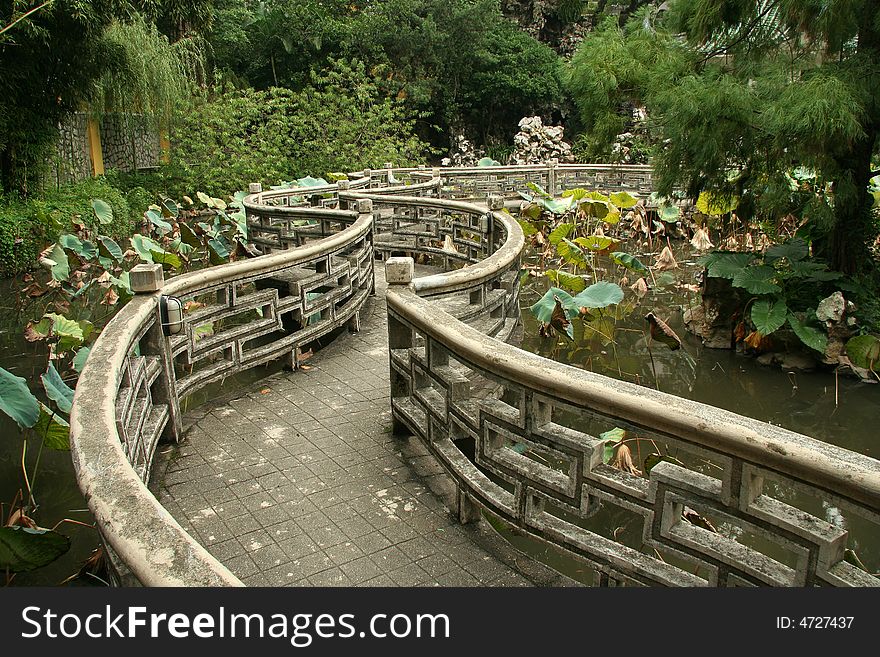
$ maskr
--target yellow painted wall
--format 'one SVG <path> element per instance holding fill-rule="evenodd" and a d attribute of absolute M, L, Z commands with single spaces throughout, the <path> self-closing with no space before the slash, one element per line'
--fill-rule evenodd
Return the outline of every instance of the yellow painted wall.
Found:
<path fill-rule="evenodd" d="M 88 123 L 88 131 L 89 149 L 92 166 L 93 175 L 95 176 L 104 174 L 103 152 L 102 152 L 99 123 L 93 118 L 89 118 Z"/>

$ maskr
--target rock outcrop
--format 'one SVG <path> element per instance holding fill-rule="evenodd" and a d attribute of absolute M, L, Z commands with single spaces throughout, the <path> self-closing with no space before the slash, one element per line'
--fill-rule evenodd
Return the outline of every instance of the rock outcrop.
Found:
<path fill-rule="evenodd" d="M 462 135 L 458 135 L 455 140 L 454 145 L 449 156 L 441 160 L 441 166 L 448 167 L 469 167 L 476 166 L 478 161 L 484 156 L 484 152 L 480 149 L 475 148 L 473 144 Z"/>
<path fill-rule="evenodd" d="M 573 163 L 575 159 L 572 153 L 572 146 L 563 140 L 564 129 L 560 126 L 545 126 L 539 116 L 521 118 L 519 125 L 520 130 L 514 137 L 514 151 L 510 157 L 509 164 L 535 164 L 544 163 L 552 159 L 556 159 L 562 163 Z"/>
<path fill-rule="evenodd" d="M 740 318 L 740 309 L 744 302 L 738 289 L 732 287 L 730 279 L 710 277 L 704 272 L 701 299 L 701 304 L 685 310 L 684 319 L 685 325 L 690 332 L 701 337 L 704 347 L 718 349 L 731 349 L 735 343 L 734 330 Z"/>

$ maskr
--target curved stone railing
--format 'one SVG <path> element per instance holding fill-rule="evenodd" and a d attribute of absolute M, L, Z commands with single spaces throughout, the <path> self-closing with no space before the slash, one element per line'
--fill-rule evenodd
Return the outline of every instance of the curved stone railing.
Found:
<path fill-rule="evenodd" d="M 843 560 L 849 532 L 782 500 L 784 490 L 797 490 L 855 514 L 875 526 L 880 520 L 880 462 L 749 418 L 550 361 L 491 338 L 462 324 L 407 285 L 390 287 L 387 295 L 392 351 L 392 407 L 395 419 L 421 438 L 459 485 L 462 518 L 467 518 L 467 504 L 476 503 L 529 534 L 581 557 L 599 573 L 599 582 L 681 585 L 769 584 L 774 585 L 877 585 L 877 579 Z M 676 458 L 657 463 L 647 479 L 604 464 L 605 441 L 596 436 L 617 426 L 626 429 L 631 440 L 666 444 L 675 450 Z M 625 510 L 642 524 L 642 539 L 658 556 L 624 545 L 587 522 L 602 504 Z M 685 507 L 726 526 L 759 536 L 772 545 L 757 548 L 683 519 Z M 493 396 L 470 392 L 475 378 L 493 382 Z M 469 461 L 458 446 L 471 440 L 477 462 Z"/>
<path fill-rule="evenodd" d="M 681 586 L 776 585 L 877 586 L 879 580 L 845 559 L 850 532 L 824 520 L 824 510 L 833 506 L 865 525 L 859 530 L 876 533 L 880 518 L 880 462 L 753 419 L 544 359 L 498 340 L 463 323 L 429 296 L 447 282 L 467 280 L 470 268 L 422 279 L 393 274 L 387 296 L 393 416 L 396 428 L 418 436 L 459 486 L 458 513 L 463 522 L 477 517 L 481 507 L 535 538 L 562 550 L 592 567 L 598 585 L 632 584 Z M 532 167 L 508 178 L 507 170 L 452 187 L 453 193 L 507 192 L 511 180 L 531 180 L 543 186 L 582 186 L 600 178 L 606 191 L 621 187 L 644 191 L 643 168 L 603 173 L 594 167 Z M 606 464 L 604 432 L 617 429 L 635 449 L 657 451 L 658 457 L 647 475 Z M 600 517 L 602 507 L 614 509 L 642 529 L 633 545 L 625 545 Z M 385 268 L 407 271 L 406 261 L 391 260 Z M 505 247 L 516 240 L 515 230 L 508 230 Z"/>
<path fill-rule="evenodd" d="M 132 284 L 140 292 L 103 330 L 80 377 L 71 414 L 71 445 L 78 477 L 122 582 L 152 585 L 239 585 L 239 581 L 180 527 L 145 487 L 157 440 L 181 438 L 180 401 L 202 387 L 260 363 L 283 357 L 295 368 L 299 347 L 346 324 L 356 329 L 360 307 L 373 288 L 373 256 L 386 256 L 393 417 L 397 429 L 406 428 L 422 439 L 459 486 L 458 513 L 466 521 L 481 507 L 536 538 L 580 558 L 595 570 L 598 583 L 671 584 L 869 585 L 878 581 L 843 559 L 849 534 L 822 519 L 822 505 L 839 507 L 874 531 L 880 522 L 880 462 L 754 420 L 552 362 L 505 344 L 518 318 L 519 266 L 524 242 L 520 226 L 500 209 L 530 181 L 554 193 L 576 186 L 593 186 L 605 191 L 650 192 L 650 169 L 550 163 L 545 166 L 456 169 L 386 169 L 349 174 L 349 180 L 319 188 L 254 191 L 244 202 L 250 234 L 266 255 L 173 278 L 163 285 L 154 268 L 133 273 Z M 644 478 L 604 464 L 601 432 L 621 428 L 633 446 L 649 445 L 666 455 Z M 162 294 L 188 301 L 181 334 L 165 338 L 159 311 Z M 641 526 L 641 545 L 624 545 L 604 522 L 603 509 L 613 508 Z M 413 279 L 410 255 L 429 259 L 451 271 Z"/>
<path fill-rule="evenodd" d="M 528 192 L 527 183 L 535 183 L 554 196 L 565 190 L 579 187 L 594 188 L 598 190 L 625 190 L 639 193 L 646 197 L 653 191 L 651 167 L 646 165 L 566 164 L 559 164 L 552 160 L 547 164 L 480 167 L 453 167 L 436 170 L 434 175 L 441 175 L 443 183 L 443 197 L 454 199 L 483 199 L 490 194 L 514 198 L 521 191 Z M 418 179 L 426 174 L 422 169 L 394 169 Z"/>
<path fill-rule="evenodd" d="M 353 193 L 340 195 L 341 199 L 357 197 L 371 201 L 374 214 L 376 249 L 388 255 L 419 254 L 432 257 L 447 271 L 455 264 L 468 265 L 455 271 L 418 278 L 417 286 L 421 294 L 431 297 L 457 320 L 478 328 L 484 333 L 506 340 L 518 322 L 519 314 L 518 304 L 520 257 L 524 244 L 521 227 L 506 214 L 471 203 L 423 197 Z M 501 207 L 501 197 L 494 197 L 493 207 Z"/>
<path fill-rule="evenodd" d="M 314 226 L 330 234 L 309 241 L 299 236 L 293 224 L 283 234 L 285 244 L 301 244 L 289 250 L 181 275 L 163 283 L 160 266 L 140 266 L 132 271 L 132 288 L 139 293 L 107 325 L 95 343 L 78 382 L 70 420 L 71 447 L 78 480 L 93 513 L 120 583 L 152 585 L 241 585 L 233 575 L 180 527 L 145 486 L 159 436 L 178 441 L 182 434 L 180 402 L 201 387 L 270 360 L 287 357 L 294 368 L 299 347 L 346 324 L 357 327 L 359 309 L 373 289 L 372 219 L 367 201 L 361 214 L 314 208 L 284 208 L 285 221 L 293 216 L 315 238 Z M 160 306 L 161 296 L 178 297 L 187 307 L 180 334 L 165 337 Z M 280 209 L 264 205 L 254 211 L 273 215 Z"/>

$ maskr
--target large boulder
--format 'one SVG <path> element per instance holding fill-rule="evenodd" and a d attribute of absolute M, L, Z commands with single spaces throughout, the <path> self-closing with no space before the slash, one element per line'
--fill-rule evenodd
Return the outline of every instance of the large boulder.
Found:
<path fill-rule="evenodd" d="M 541 164 L 553 159 L 566 163 L 573 163 L 575 159 L 572 153 L 572 146 L 563 140 L 564 129 L 560 126 L 545 126 L 540 116 L 532 116 L 521 119 L 518 125 L 520 130 L 514 137 L 514 150 L 509 159 L 509 164 L 521 165 L 528 164 Z"/>

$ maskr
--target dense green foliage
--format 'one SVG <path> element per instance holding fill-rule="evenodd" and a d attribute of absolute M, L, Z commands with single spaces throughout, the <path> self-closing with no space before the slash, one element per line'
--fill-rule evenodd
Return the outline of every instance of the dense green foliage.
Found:
<path fill-rule="evenodd" d="M 196 96 L 177 116 L 185 119 L 174 131 L 175 168 L 151 183 L 159 186 L 168 178 L 190 189 L 206 186 L 205 164 L 199 160 L 208 151 L 191 137 L 196 117 L 205 114 L 210 126 L 246 112 L 240 99 L 254 92 L 268 94 L 276 111 L 283 97 L 297 102 L 284 112 L 293 123 L 287 133 L 319 148 L 284 147 L 272 154 L 264 178 L 269 179 L 354 165 L 346 153 L 363 153 L 362 165 L 412 159 L 425 153 L 403 130 L 444 150 L 461 134 L 497 150 L 508 144 L 520 117 L 530 114 L 554 115 L 563 104 L 560 58 L 502 15 L 498 0 L 395 0 L 361 5 L 335 0 L 197 0 L 75 0 L 52 3 L 14 27 L 0 44 L 0 75 L 6 92 L 0 102 L 0 160 L 3 191 L 37 195 L 48 182 L 45 175 L 60 121 L 76 110 L 143 112 L 166 124 L 174 101 Z M 239 170 L 211 183 L 226 191 L 255 176 L 248 163 L 235 158 Z M 360 81 L 330 82 L 339 60 L 363 62 Z M 210 167 L 223 171 L 236 148 L 220 136 L 219 159 Z M 20 16 L 24 4 L 16 1 L 0 12 L 0 24 Z M 333 125 L 326 139 L 314 141 L 312 124 Z M 348 116 L 366 109 L 365 121 L 342 127 Z M 352 103 L 332 98 L 333 89 L 349 94 L 358 87 Z M 222 109 L 216 86 L 233 107 Z M 249 133 L 231 131 L 231 141 Z M 376 129 L 380 121 L 388 124 L 385 132 Z"/>
<path fill-rule="evenodd" d="M 159 17 L 179 16 L 184 3 L 156 0 L 133 3 L 126 0 L 66 0 L 52 2 L 19 22 L 5 34 L 0 42 L 0 185 L 5 192 L 26 195 L 39 191 L 45 184 L 46 164 L 50 162 L 59 124 L 73 112 L 88 109 L 95 111 L 144 111 L 159 117 L 168 113 L 171 99 L 185 93 L 191 77 L 200 70 L 201 53 L 197 43 L 189 40 L 173 44 L 137 11 L 138 5 Z M 7 24 L 21 13 L 22 3 L 14 1 L 0 5 L 0 25 Z"/>
<path fill-rule="evenodd" d="M 420 135 L 447 147 L 453 132 L 467 132 L 483 141 L 509 141 L 518 120 L 526 114 L 554 112 L 562 101 L 558 55 L 517 28 L 516 24 L 503 17 L 497 0 L 391 0 L 359 6 L 338 0 L 280 1 L 250 4 L 234 0 L 220 0 L 210 40 L 216 67 L 228 77 L 261 90 L 279 85 L 295 89 L 310 83 L 310 72 L 324 68 L 333 58 L 353 58 L 366 62 L 371 72 L 382 75 L 384 94 L 404 101 L 412 113 L 426 114 L 428 120 L 417 125 Z"/>
<path fill-rule="evenodd" d="M 173 43 L 151 23 L 140 15 L 127 22 L 116 21 L 109 26 L 104 37 L 108 43 L 122 54 L 123 61 L 121 65 L 110 68 L 96 81 L 94 91 L 90 99 L 92 112 L 135 112 L 151 116 L 162 123 L 166 123 L 176 100 L 189 94 L 194 81 L 204 77 L 204 66 L 201 40 L 197 38 L 183 38 Z"/>
<path fill-rule="evenodd" d="M 95 197 L 104 200 L 112 206 L 112 223 L 100 227 L 103 232 L 114 237 L 127 237 L 132 231 L 139 211 L 129 208 L 138 208 L 142 211 L 143 205 L 130 206 L 127 196 L 101 178 L 94 178 L 45 193 L 38 198 L 23 200 L 12 198 L 0 203 L 0 274 L 7 276 L 33 267 L 42 248 L 54 240 L 60 232 L 74 229 L 74 223 L 80 223 L 89 228 L 95 228 L 99 223 L 90 204 Z M 140 202 L 143 197 L 135 193 L 133 198 Z"/>
<path fill-rule="evenodd" d="M 214 21 L 217 3 L 213 0 L 136 0 L 137 7 L 145 17 L 174 42 L 196 35 L 202 35 L 209 31 Z"/>
<path fill-rule="evenodd" d="M 298 92 L 278 87 L 262 91 L 232 89 L 200 98 L 181 107 L 171 136 L 175 144 L 172 163 L 166 169 L 169 191 L 190 194 L 197 189 L 216 195 L 228 194 L 259 181 L 268 186 L 310 174 L 317 175 L 366 167 L 380 167 L 389 160 L 399 166 L 420 162 L 428 147 L 412 135 L 412 122 L 399 103 L 382 95 L 376 83 L 368 77 L 363 64 L 339 61 L 327 73 L 313 76 L 311 84 Z"/>
<path fill-rule="evenodd" d="M 57 134 L 57 123 L 88 100 L 92 83 L 99 78 L 111 63 L 119 61 L 120 51 L 104 38 L 105 31 L 117 13 L 123 11 L 127 3 L 116 1 L 75 0 L 67 2 L 54 2 L 15 26 L 0 45 L 0 180 L 3 190 L 27 192 L 29 188 L 38 184 Z M 4 2 L 0 8 L 0 24 L 8 23 L 19 8 L 17 3 Z"/>
<path fill-rule="evenodd" d="M 494 138 L 509 142 L 518 120 L 523 116 L 535 113 L 551 114 L 560 105 L 562 97 L 558 56 L 549 48 L 522 32 L 500 13 L 497 0 L 390 0 L 367 6 L 352 26 L 345 48 L 366 60 L 384 63 L 390 68 L 389 89 L 418 110 L 429 112 L 432 119 L 444 132 L 468 131 L 485 143 Z"/>
<path fill-rule="evenodd" d="M 628 103 L 640 101 L 653 82 L 665 75 L 672 77 L 682 75 L 687 69 L 687 62 L 673 37 L 636 28 L 626 33 L 618 27 L 616 20 L 608 20 L 585 40 L 572 58 L 567 73 L 567 87 L 576 103 L 584 130 L 578 144 L 582 157 L 586 161 L 608 161 L 611 155 L 610 147 L 615 137 L 626 129 L 628 117 L 626 112 L 621 111 Z"/>
<path fill-rule="evenodd" d="M 348 30 L 347 24 L 357 7 L 341 0 L 272 0 L 268 2 L 251 2 L 239 0 L 215 0 L 215 18 L 209 35 L 215 66 L 220 70 L 258 89 L 281 86 L 296 88 L 308 83 L 311 70 L 323 68 L 329 57 L 342 55 L 341 42 Z"/>
<path fill-rule="evenodd" d="M 669 3 L 670 11 L 660 17 L 651 9 L 642 12 L 623 30 L 612 24 L 584 44 L 571 66 L 571 89 L 588 125 L 606 137 L 618 127 L 612 115 L 616 105 L 635 95 L 646 103 L 664 147 L 657 149 L 654 164 L 660 193 L 667 193 L 680 184 L 695 198 L 702 189 L 741 198 L 737 214 L 747 220 L 757 216 L 774 221 L 792 212 L 792 199 L 784 173 L 800 166 L 814 171 L 818 179 L 808 203 L 799 208 L 806 223 L 802 233 L 834 268 L 851 272 L 866 266 L 878 226 L 868 188 L 880 119 L 880 1 L 854 0 L 843 10 L 826 10 L 823 3 L 782 0 L 745 1 L 681 0 Z"/>

